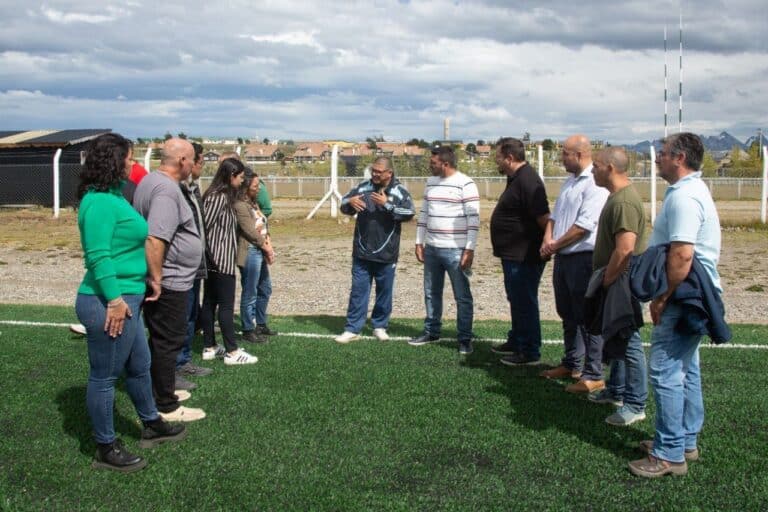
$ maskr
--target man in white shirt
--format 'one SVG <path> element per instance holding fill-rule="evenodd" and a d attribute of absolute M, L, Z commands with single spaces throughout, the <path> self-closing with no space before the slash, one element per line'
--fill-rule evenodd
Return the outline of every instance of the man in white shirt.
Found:
<path fill-rule="evenodd" d="M 589 334 L 584 322 L 584 297 L 592 271 L 592 260 L 599 217 L 609 194 L 608 190 L 596 185 L 592 173 L 591 143 L 585 135 L 573 135 L 564 142 L 562 153 L 563 164 L 570 175 L 564 183 L 546 227 L 540 253 L 543 258 L 554 257 L 553 282 L 557 311 L 562 320 L 565 354 L 559 366 L 541 373 L 546 378 L 573 378 L 579 380 L 567 386 L 566 391 L 574 393 L 591 393 L 604 389 L 602 358 L 603 341 L 601 337 Z"/>
<path fill-rule="evenodd" d="M 437 341 L 441 334 L 443 302 L 442 298 L 446 271 L 451 282 L 457 307 L 457 336 L 460 354 L 467 355 L 472 352 L 473 299 L 469 279 L 479 227 L 479 193 L 474 181 L 456 169 L 456 155 L 451 147 L 443 146 L 432 150 L 430 169 L 433 175 L 427 181 L 421 211 L 418 219 L 415 251 L 418 261 L 424 264 L 424 284 L 426 315 L 423 334 L 408 341 L 411 346 L 418 346 Z"/>

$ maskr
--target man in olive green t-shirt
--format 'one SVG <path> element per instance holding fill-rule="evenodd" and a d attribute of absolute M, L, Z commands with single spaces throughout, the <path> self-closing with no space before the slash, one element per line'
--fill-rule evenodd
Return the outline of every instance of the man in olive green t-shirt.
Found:
<path fill-rule="evenodd" d="M 594 159 L 593 173 L 596 184 L 607 189 L 610 193 L 599 218 L 593 257 L 593 269 L 605 267 L 603 286 L 608 287 L 628 268 L 631 256 L 643 252 L 646 244 L 644 208 L 639 194 L 627 175 L 628 159 L 624 148 L 611 147 L 601 151 Z M 611 373 L 605 389 L 588 397 L 592 402 L 607 403 L 619 406 L 616 412 L 605 418 L 608 425 L 627 426 L 645 419 L 645 403 L 647 399 L 647 375 L 646 360 L 639 334 L 636 330 L 629 339 L 624 358 L 611 360 Z"/>

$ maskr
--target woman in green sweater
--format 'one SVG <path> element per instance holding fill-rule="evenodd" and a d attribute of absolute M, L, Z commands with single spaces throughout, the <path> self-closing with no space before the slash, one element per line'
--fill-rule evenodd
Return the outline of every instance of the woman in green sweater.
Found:
<path fill-rule="evenodd" d="M 86 396 L 87 409 L 91 418 L 97 449 L 93 467 L 129 472 L 146 467 L 146 460 L 125 450 L 121 440 L 116 438 L 113 421 L 115 382 L 125 372 L 125 387 L 143 424 L 140 447 L 151 447 L 161 442 L 182 439 L 187 435 L 184 426 L 168 424 L 160 417 L 153 398 L 150 372 L 150 355 L 140 311 L 146 287 L 145 281 L 147 269 L 144 248 L 148 230 L 146 222 L 122 196 L 121 187 L 131 167 L 132 146 L 130 141 L 117 134 L 109 133 L 94 139 L 87 151 L 78 191 L 80 202 L 78 223 L 87 271 L 79 288 L 76 303 L 77 316 L 86 329 L 90 368 Z"/>

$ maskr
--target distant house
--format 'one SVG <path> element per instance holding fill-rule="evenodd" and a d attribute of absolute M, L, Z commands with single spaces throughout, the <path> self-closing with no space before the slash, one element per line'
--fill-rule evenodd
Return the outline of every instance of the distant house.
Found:
<path fill-rule="evenodd" d="M 320 161 L 324 161 L 330 156 L 331 152 L 330 148 L 325 144 L 321 142 L 311 142 L 309 143 L 301 143 L 297 145 L 297 148 L 293 155 L 293 161 L 297 163 L 312 163 Z"/>
<path fill-rule="evenodd" d="M 476 153 L 475 153 L 477 158 L 489 158 L 491 155 L 491 146 L 489 145 L 479 145 L 477 146 L 476 147 Z"/>
<path fill-rule="evenodd" d="M 54 156 L 60 149 L 59 166 L 60 206 L 71 206 L 77 204 L 76 192 L 78 180 L 88 143 L 99 135 L 111 132 L 111 129 L 69 129 L 71 130 L 0 131 L 0 205 L 34 205 L 51 206 L 53 202 L 53 192 L 52 181 Z"/>
<path fill-rule="evenodd" d="M 244 158 L 247 164 L 253 164 L 269 162 L 277 160 L 275 155 L 278 153 L 278 148 L 276 145 L 266 144 L 253 144 L 246 147 L 244 153 Z"/>
<path fill-rule="evenodd" d="M 211 150 L 204 153 L 203 154 L 203 158 L 204 162 L 217 162 L 221 154 L 215 151 Z"/>

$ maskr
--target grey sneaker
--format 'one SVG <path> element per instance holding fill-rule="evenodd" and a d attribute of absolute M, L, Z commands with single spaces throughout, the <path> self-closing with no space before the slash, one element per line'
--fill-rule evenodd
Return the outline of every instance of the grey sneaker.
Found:
<path fill-rule="evenodd" d="M 197 386 L 196 384 L 186 379 L 183 375 L 176 371 L 175 378 L 175 389 L 189 391 L 194 390 Z"/>
<path fill-rule="evenodd" d="M 622 406 L 615 412 L 606 418 L 605 422 L 610 425 L 617 426 L 628 426 L 645 419 L 646 415 L 644 411 L 639 412 L 635 412 L 626 406 Z"/>
<path fill-rule="evenodd" d="M 204 367 L 194 365 L 190 362 L 187 363 L 178 368 L 177 369 L 177 373 L 184 376 L 188 376 L 197 377 L 210 375 L 213 371 L 212 369 Z"/>
<path fill-rule="evenodd" d="M 621 407 L 624 405 L 622 399 L 614 397 L 612 393 L 608 389 L 604 389 L 598 392 L 593 393 L 588 396 L 588 400 L 594 403 L 601 404 L 608 404 L 613 405 L 617 407 Z"/>
<path fill-rule="evenodd" d="M 414 346 L 420 346 L 434 342 L 439 340 L 440 338 L 439 336 L 433 335 L 426 333 L 418 336 L 410 339 L 408 342 L 409 345 Z"/>
<path fill-rule="evenodd" d="M 459 354 L 465 356 L 472 354 L 473 350 L 472 341 L 470 340 L 459 340 Z"/>

